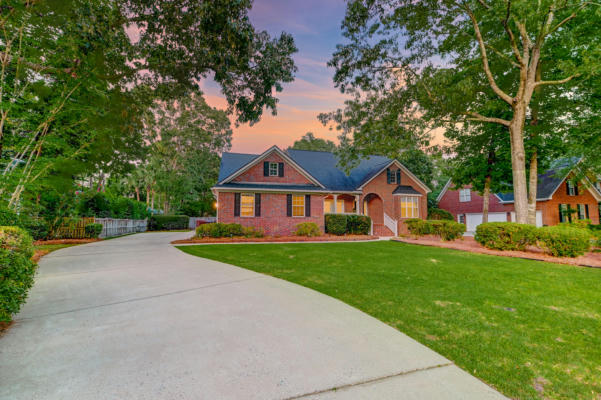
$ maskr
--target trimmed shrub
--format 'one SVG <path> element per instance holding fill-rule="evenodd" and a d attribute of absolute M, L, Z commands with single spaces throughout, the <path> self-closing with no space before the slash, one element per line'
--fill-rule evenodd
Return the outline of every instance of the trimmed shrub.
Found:
<path fill-rule="evenodd" d="M 31 288 L 34 282 L 34 276 L 36 269 L 36 265 L 31 259 L 34 253 L 33 249 L 32 238 L 24 229 L 13 226 L 0 226 L 0 321 L 4 322 L 8 322 L 12 319 L 12 315 L 16 314 L 26 299 L 28 290 Z"/>
<path fill-rule="evenodd" d="M 409 219 L 404 221 L 408 228 L 409 232 L 413 235 L 418 237 L 421 236 L 432 234 L 431 225 L 424 220 L 415 218 L 417 219 Z"/>
<path fill-rule="evenodd" d="M 301 223 L 297 225 L 295 233 L 296 236 L 303 236 L 310 237 L 321 236 L 321 232 L 317 224 L 312 222 L 304 222 L 306 223 Z"/>
<path fill-rule="evenodd" d="M 103 227 L 103 225 L 99 223 L 90 223 L 85 226 L 85 236 L 89 238 L 98 238 L 102 231 Z"/>
<path fill-rule="evenodd" d="M 510 222 L 491 222 L 478 225 L 476 229 L 475 240 L 483 246 L 490 249 L 503 250 L 517 250 L 521 251 L 525 250 L 527 246 L 535 245 L 537 241 L 537 229 L 535 226 Z"/>
<path fill-rule="evenodd" d="M 238 224 L 210 223 L 201 225 L 196 228 L 196 237 L 204 238 L 205 237 L 217 238 L 230 237 L 264 237 L 264 232 L 260 229 L 252 227 L 244 227 Z"/>
<path fill-rule="evenodd" d="M 443 209 L 437 208 L 432 208 L 428 210 L 428 219 L 431 220 L 449 220 L 454 221 L 455 219 L 452 214 L 448 211 Z"/>
<path fill-rule="evenodd" d="M 179 230 L 188 228 L 189 220 L 189 216 L 179 215 L 154 215 L 149 218 L 148 224 L 148 228 L 150 231 L 163 230 Z"/>
<path fill-rule="evenodd" d="M 444 220 L 431 220 L 426 223 L 430 224 L 433 235 L 434 234 L 441 237 L 442 240 L 447 241 L 451 241 L 462 237 L 466 230 L 466 225 L 454 221 Z"/>
<path fill-rule="evenodd" d="M 338 235 L 344 235 L 347 231 L 347 215 L 343 214 L 325 214 L 325 226 L 326 232 L 331 234 Z"/>
<path fill-rule="evenodd" d="M 361 215 L 347 215 L 347 232 L 351 234 L 362 235 L 369 235 L 371 227 L 371 219 L 369 216 Z"/>
<path fill-rule="evenodd" d="M 543 227 L 538 229 L 538 238 L 540 247 L 547 253 L 557 257 L 576 257 L 584 254 L 591 249 L 591 235 L 587 230 L 563 226 L 551 226 L 549 227 Z"/>
<path fill-rule="evenodd" d="M 433 220 L 409 219 L 405 221 L 410 233 L 415 236 L 434 235 L 441 237 L 442 240 L 449 241 L 462 237 L 466 230 L 465 225 L 454 221 L 444 220 Z"/>

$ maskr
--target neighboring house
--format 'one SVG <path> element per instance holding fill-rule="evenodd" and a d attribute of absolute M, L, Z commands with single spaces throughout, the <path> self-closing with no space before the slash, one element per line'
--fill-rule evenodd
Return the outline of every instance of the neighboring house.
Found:
<path fill-rule="evenodd" d="M 587 180 L 576 184 L 572 183 L 573 172 L 560 174 L 564 167 L 560 166 L 538 176 L 536 226 L 556 225 L 561 222 L 577 219 L 590 219 L 593 223 L 598 224 L 601 210 L 601 185 L 598 181 L 593 184 Z M 453 214 L 457 221 L 466 224 L 467 231 L 473 232 L 482 221 L 482 213 L 483 197 L 473 191 L 469 185 L 458 189 L 449 180 L 438 197 L 439 208 L 445 209 Z M 489 222 L 515 221 L 514 202 L 513 193 L 499 193 L 490 195 L 489 210 Z M 567 215 L 567 209 L 574 210 L 574 214 Z"/>
<path fill-rule="evenodd" d="M 339 168 L 336 156 L 328 152 L 298 150 L 290 149 L 285 152 L 274 145 L 262 154 L 223 153 L 218 182 L 212 189 L 217 199 L 217 222 L 234 223 L 261 228 L 269 235 L 291 235 L 300 222 L 314 222 L 324 231 L 324 213 L 352 213 L 368 215 L 372 218 L 374 236 L 390 236 L 406 231 L 404 219 L 427 217 L 427 194 L 431 190 L 399 162 L 382 156 L 372 156 L 365 158 L 347 175 Z"/>

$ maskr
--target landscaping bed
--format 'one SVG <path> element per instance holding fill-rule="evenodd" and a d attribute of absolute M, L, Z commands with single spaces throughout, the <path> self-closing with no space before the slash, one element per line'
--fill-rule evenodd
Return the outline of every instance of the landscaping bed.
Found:
<path fill-rule="evenodd" d="M 202 238 L 195 238 L 171 241 L 172 244 L 206 244 L 229 243 L 274 243 L 297 242 L 333 242 L 356 241 L 360 241 L 375 240 L 380 239 L 376 236 L 366 235 L 347 235 L 343 236 L 331 235 L 325 235 L 309 237 L 303 236 L 255 237 L 244 237 L 212 238 L 208 237 Z"/>
<path fill-rule="evenodd" d="M 541 261 L 546 261 L 556 263 L 592 267 L 601 268 L 601 253 L 589 252 L 581 256 L 572 258 L 566 257 L 555 257 L 545 253 L 539 248 L 532 246 L 527 247 L 526 251 L 506 250 L 495 250 L 486 248 L 481 245 L 472 237 L 465 237 L 460 240 L 452 241 L 442 241 L 439 237 L 431 236 L 423 236 L 418 238 L 404 237 L 393 238 L 392 240 L 412 244 L 431 246 L 467 251 L 475 253 L 527 259 Z"/>

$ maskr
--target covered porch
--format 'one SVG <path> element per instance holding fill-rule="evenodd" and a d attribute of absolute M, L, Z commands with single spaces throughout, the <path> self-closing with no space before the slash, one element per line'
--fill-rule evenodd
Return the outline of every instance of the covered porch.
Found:
<path fill-rule="evenodd" d="M 360 205 L 360 194 L 333 193 L 328 195 L 324 199 L 324 213 L 335 214 L 363 214 Z"/>

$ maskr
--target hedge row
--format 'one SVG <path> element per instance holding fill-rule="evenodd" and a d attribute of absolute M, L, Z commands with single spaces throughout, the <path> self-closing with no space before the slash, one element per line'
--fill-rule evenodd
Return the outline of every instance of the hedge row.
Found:
<path fill-rule="evenodd" d="M 34 240 L 39 240 L 44 239 L 48 236 L 50 228 L 48 224 L 41 218 L 32 218 L 26 215 L 19 215 L 12 211 L 5 208 L 0 208 L 0 226 L 17 226 L 22 228 L 28 232 L 32 236 Z"/>
<path fill-rule="evenodd" d="M 81 195 L 78 199 L 76 209 L 77 215 L 84 217 L 110 218 L 129 219 L 145 219 L 150 216 L 146 204 L 129 198 L 118 196 L 112 196 L 102 192 L 89 192 Z"/>
<path fill-rule="evenodd" d="M 567 224 L 538 228 L 533 226 L 508 222 L 494 222 L 479 225 L 476 229 L 475 241 L 488 248 L 498 250 L 524 250 L 529 246 L 537 246 L 550 255 L 561 257 L 576 257 L 584 254 L 590 250 L 593 237 L 587 224 Z"/>
<path fill-rule="evenodd" d="M 237 237 L 257 238 L 265 236 L 262 230 L 252 227 L 245 227 L 239 224 L 231 223 L 233 224 L 217 223 L 209 223 L 201 225 L 196 228 L 196 237 L 201 238 L 209 237 L 212 238 Z"/>
<path fill-rule="evenodd" d="M 371 218 L 367 216 L 350 214 L 325 214 L 325 229 L 327 233 L 338 235 L 350 234 L 363 235 L 367 235 L 370 233 L 371 225 Z"/>
<path fill-rule="evenodd" d="M 23 229 L 15 226 L 0 226 L 0 322 L 10 322 L 13 315 L 19 311 L 20 307 L 25 301 L 29 290 L 32 286 L 34 282 L 34 276 L 36 269 L 36 265 L 31 259 L 34 253 L 32 241 L 32 237 Z"/>
<path fill-rule="evenodd" d="M 148 225 L 148 230 L 152 231 L 161 230 L 175 230 L 188 229 L 189 225 L 189 217 L 184 215 L 154 215 L 149 218 Z"/>
<path fill-rule="evenodd" d="M 404 222 L 406 223 L 410 233 L 415 236 L 434 235 L 441 237 L 442 240 L 449 241 L 462 237 L 466 230 L 466 226 L 457 222 L 448 220 L 433 220 L 409 219 Z"/>

